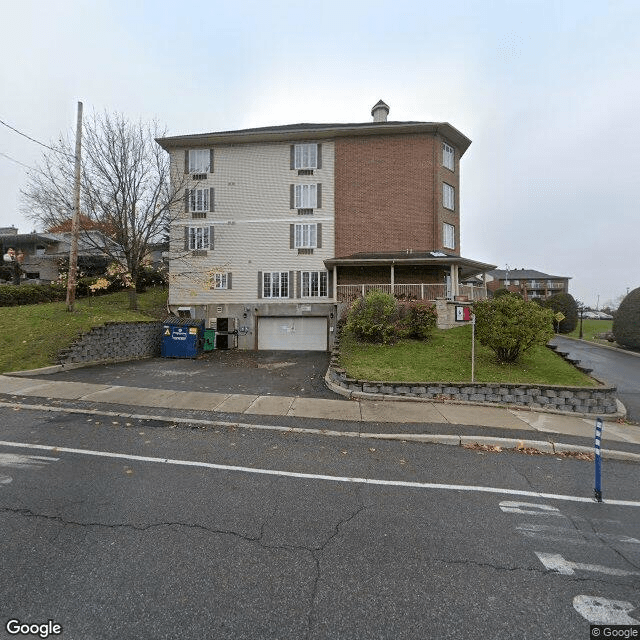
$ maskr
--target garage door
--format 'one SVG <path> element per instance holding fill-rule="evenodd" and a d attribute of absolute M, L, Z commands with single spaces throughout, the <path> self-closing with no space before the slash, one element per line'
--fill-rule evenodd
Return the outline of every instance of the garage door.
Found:
<path fill-rule="evenodd" d="M 258 350 L 302 350 L 327 351 L 327 317 L 260 317 L 258 321 Z"/>

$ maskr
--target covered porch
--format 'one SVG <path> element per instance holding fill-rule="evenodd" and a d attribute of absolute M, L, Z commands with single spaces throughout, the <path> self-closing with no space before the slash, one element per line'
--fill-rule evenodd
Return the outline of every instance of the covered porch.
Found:
<path fill-rule="evenodd" d="M 384 291 L 400 299 L 433 301 L 441 299 L 448 300 L 473 301 L 487 298 L 486 278 L 484 274 L 494 266 L 438 251 L 421 252 L 407 251 L 389 253 L 361 254 L 326 260 L 325 265 L 333 274 L 333 298 L 340 303 L 348 303 L 372 290 Z"/>

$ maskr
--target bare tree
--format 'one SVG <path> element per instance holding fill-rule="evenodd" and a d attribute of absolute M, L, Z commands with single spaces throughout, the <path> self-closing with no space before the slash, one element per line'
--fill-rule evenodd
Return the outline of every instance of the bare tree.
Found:
<path fill-rule="evenodd" d="M 138 283 L 143 271 L 143 262 L 148 253 L 150 244 L 160 239 L 171 221 L 172 206 L 184 197 L 183 184 L 175 177 L 171 182 L 169 156 L 154 140 L 166 134 L 155 122 L 150 124 L 134 123 L 122 115 L 105 113 L 85 119 L 83 130 L 83 148 L 81 178 L 81 214 L 100 235 L 85 229 L 81 231 L 84 240 L 113 260 L 122 263 L 130 274 L 133 283 Z M 68 136 L 60 139 L 53 147 L 55 151 L 46 151 L 36 171 L 31 173 L 26 187 L 22 191 L 24 213 L 48 230 L 69 220 L 73 207 L 73 147 Z M 136 308 L 137 302 L 135 288 L 131 287 L 131 308 Z"/>

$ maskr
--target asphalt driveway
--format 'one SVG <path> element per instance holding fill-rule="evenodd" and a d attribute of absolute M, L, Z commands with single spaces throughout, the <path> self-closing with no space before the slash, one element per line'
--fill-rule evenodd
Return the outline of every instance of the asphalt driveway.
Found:
<path fill-rule="evenodd" d="M 220 350 L 206 353 L 197 359 L 156 358 L 104 365 L 97 365 L 65 371 L 45 376 L 32 376 L 36 378 L 161 389 L 223 393 L 305 397 L 335 399 L 337 395 L 324 386 L 324 377 L 329 364 L 330 354 L 325 352 L 293 351 L 258 351 Z"/>

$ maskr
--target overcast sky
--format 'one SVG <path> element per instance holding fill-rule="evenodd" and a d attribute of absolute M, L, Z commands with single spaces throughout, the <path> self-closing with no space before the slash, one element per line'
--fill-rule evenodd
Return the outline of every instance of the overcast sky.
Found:
<path fill-rule="evenodd" d="M 570 277 L 570 293 L 587 304 L 601 306 L 640 285 L 640 4 L 639 0 L 495 1 L 335 1 L 273 0 L 266 2 L 91 0 L 0 0 L 2 15 L 0 45 L 0 119 L 45 144 L 74 129 L 78 99 L 86 111 L 119 111 L 133 120 L 158 120 L 172 135 L 301 122 L 370 122 L 370 109 L 380 98 L 390 106 L 389 120 L 447 121 L 473 140 L 461 163 L 461 252 L 464 257 L 512 268 L 528 268 Z M 38 227 L 20 215 L 20 190 L 26 184 L 27 170 L 14 161 L 33 166 L 44 149 L 0 124 L 0 226 L 16 225 L 22 233 Z"/>

